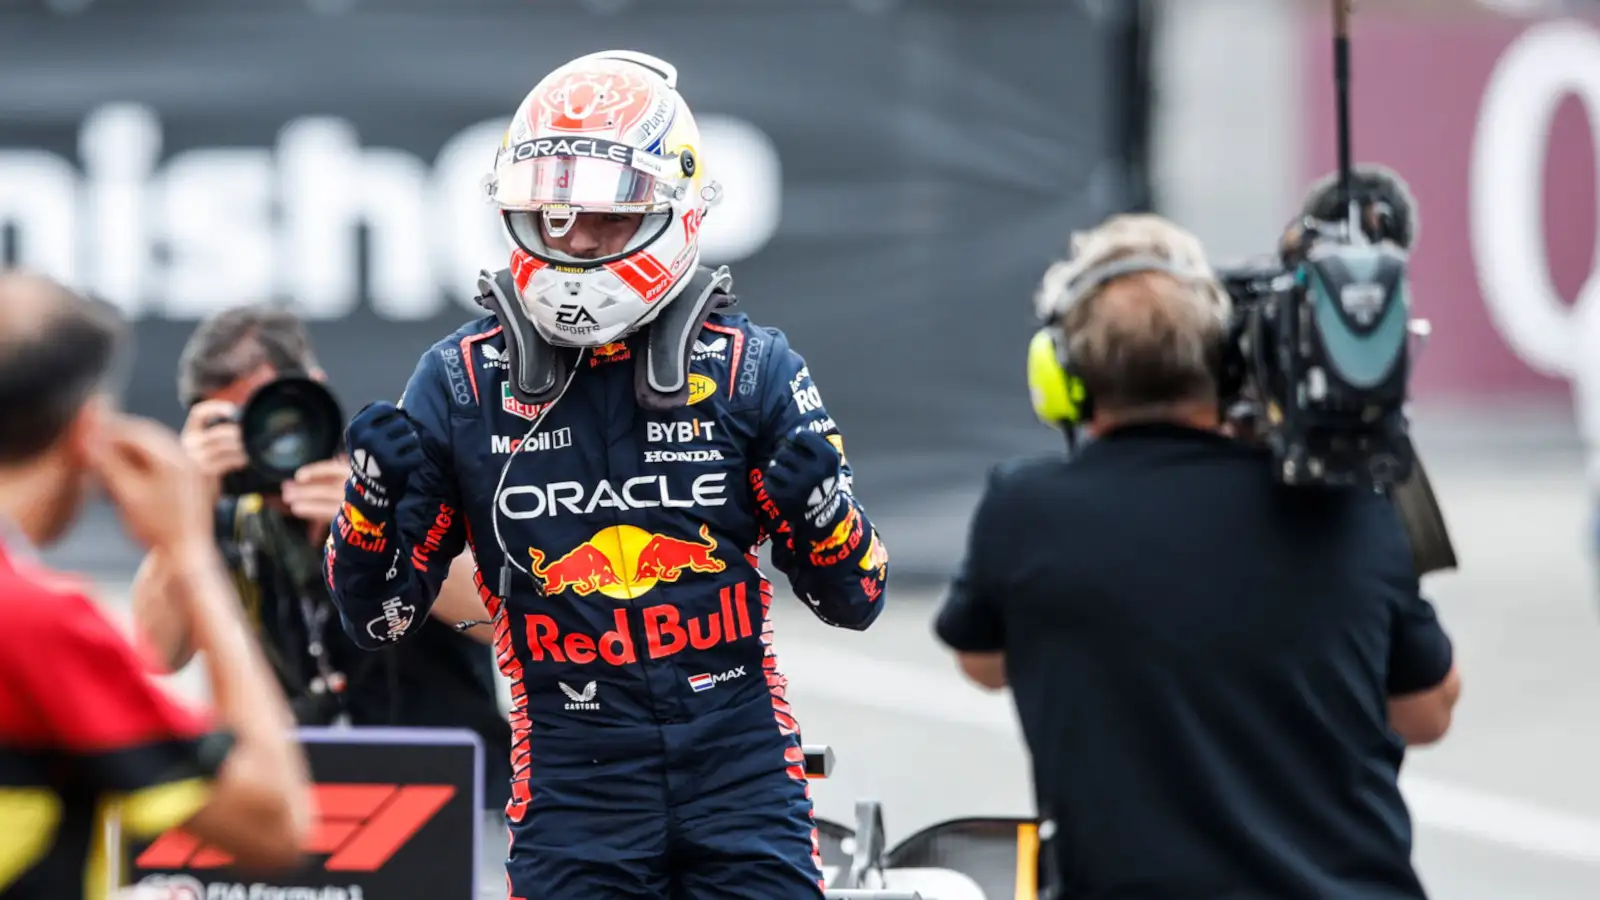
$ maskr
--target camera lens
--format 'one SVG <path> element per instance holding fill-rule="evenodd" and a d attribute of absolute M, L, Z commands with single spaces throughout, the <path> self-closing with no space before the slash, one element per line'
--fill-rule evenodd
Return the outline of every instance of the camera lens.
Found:
<path fill-rule="evenodd" d="M 315 446 L 315 422 L 309 422 L 301 409 L 285 408 L 268 412 L 261 424 L 261 433 L 257 436 L 259 443 L 256 449 L 262 461 L 270 467 L 279 469 L 296 468 L 314 460 Z"/>
<path fill-rule="evenodd" d="M 306 378 L 286 377 L 272 382 L 258 390 L 241 412 L 240 423 L 245 449 L 253 467 L 264 475 L 277 479 L 288 479 L 298 469 L 310 463 L 330 458 L 337 452 L 343 423 L 342 412 L 333 396 L 318 382 Z"/>

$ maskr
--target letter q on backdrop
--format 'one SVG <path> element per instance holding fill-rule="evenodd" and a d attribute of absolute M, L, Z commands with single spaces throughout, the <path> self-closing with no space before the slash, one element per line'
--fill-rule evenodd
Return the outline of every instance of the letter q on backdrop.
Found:
<path fill-rule="evenodd" d="M 1545 162 L 1552 125 L 1561 102 L 1570 94 L 1583 103 L 1595 147 L 1600 149 L 1600 34 L 1583 21 L 1567 20 L 1538 24 L 1523 32 L 1501 56 L 1490 75 L 1479 112 L 1470 172 L 1470 233 L 1480 286 L 1492 319 L 1514 352 L 1529 366 L 1545 375 L 1572 380 L 1578 422 L 1590 449 L 1590 481 L 1600 486 L 1600 228 L 1596 235 L 1595 264 L 1571 307 L 1564 304 L 1551 277 L 1545 246 L 1542 202 Z"/>

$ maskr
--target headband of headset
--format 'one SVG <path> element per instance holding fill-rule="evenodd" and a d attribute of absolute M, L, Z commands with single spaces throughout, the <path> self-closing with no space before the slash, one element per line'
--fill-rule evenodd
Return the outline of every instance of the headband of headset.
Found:
<path fill-rule="evenodd" d="M 1040 328 L 1030 341 L 1027 359 L 1027 372 L 1031 401 L 1037 417 L 1046 424 L 1058 427 L 1070 427 L 1080 424 L 1092 415 L 1090 399 L 1081 379 L 1074 374 L 1068 354 L 1066 337 L 1059 324 L 1060 320 L 1081 301 L 1114 280 L 1143 272 L 1163 272 L 1186 281 L 1194 280 L 1198 273 L 1156 256 L 1146 254 L 1121 258 L 1086 270 L 1071 280 L 1059 296 L 1050 303 Z"/>

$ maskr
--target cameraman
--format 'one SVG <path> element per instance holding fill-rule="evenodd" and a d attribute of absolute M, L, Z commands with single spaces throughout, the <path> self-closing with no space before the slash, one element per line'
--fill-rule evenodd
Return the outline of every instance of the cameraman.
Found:
<path fill-rule="evenodd" d="M 343 498 L 349 463 L 338 458 L 307 465 L 275 493 L 228 496 L 224 477 L 248 467 L 237 414 L 254 392 L 283 375 L 300 374 L 322 379 L 304 325 L 290 313 L 268 307 L 246 306 L 225 310 L 198 325 L 180 359 L 179 394 L 189 413 L 182 432 L 183 447 L 207 480 L 216 511 L 216 539 L 238 583 L 248 615 L 301 724 L 468 728 L 484 738 L 484 808 L 502 808 L 509 796 L 509 725 L 499 706 L 487 627 L 457 633 L 452 623 L 489 619 L 473 585 L 470 556 L 458 559 L 418 642 L 378 652 L 361 651 L 346 635 L 320 578 L 319 553 Z M 157 653 L 174 671 L 187 664 L 195 649 L 167 589 L 167 562 L 158 551 L 146 557 L 133 586 L 133 615 Z"/>
<path fill-rule="evenodd" d="M 1421 898 L 1425 895 L 1410 862 L 1412 826 L 1396 780 L 1406 748 L 1443 737 L 1459 690 L 1449 641 L 1419 590 L 1406 537 L 1391 503 L 1372 492 L 1278 486 L 1265 451 L 1219 434 L 1221 349 L 1231 306 L 1192 235 L 1155 216 L 1119 216 L 1074 239 L 1074 255 L 1047 274 L 1039 297 L 1061 361 L 1082 386 L 1090 441 L 1076 456 L 1009 463 L 994 470 L 973 522 L 965 564 L 937 618 L 936 631 L 971 679 L 993 690 L 1010 684 L 1032 757 L 1039 814 L 1056 824 L 1047 858 L 1061 898 Z"/>

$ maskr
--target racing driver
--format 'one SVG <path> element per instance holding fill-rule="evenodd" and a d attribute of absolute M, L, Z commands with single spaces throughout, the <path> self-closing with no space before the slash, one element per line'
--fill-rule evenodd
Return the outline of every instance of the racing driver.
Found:
<path fill-rule="evenodd" d="M 865 629 L 884 607 L 887 551 L 853 494 L 842 439 L 804 362 L 781 333 L 733 312 L 728 272 L 700 266 L 700 224 L 721 193 L 706 173 L 696 124 L 667 62 L 628 50 L 574 59 L 539 82 L 515 113 L 484 184 L 512 247 L 510 268 L 479 276 L 480 303 L 491 311 L 425 352 L 398 404 L 372 403 L 351 419 L 347 436 L 353 470 L 325 557 L 330 590 L 355 641 L 371 649 L 401 638 L 422 623 L 453 558 L 470 545 L 493 626 L 499 666 L 512 683 L 514 742 L 508 878 L 512 898 L 820 898 L 822 893 L 817 841 L 798 730 L 771 647 L 771 587 L 757 566 L 756 548 L 770 539 L 774 563 L 821 620 L 846 629 Z"/>

